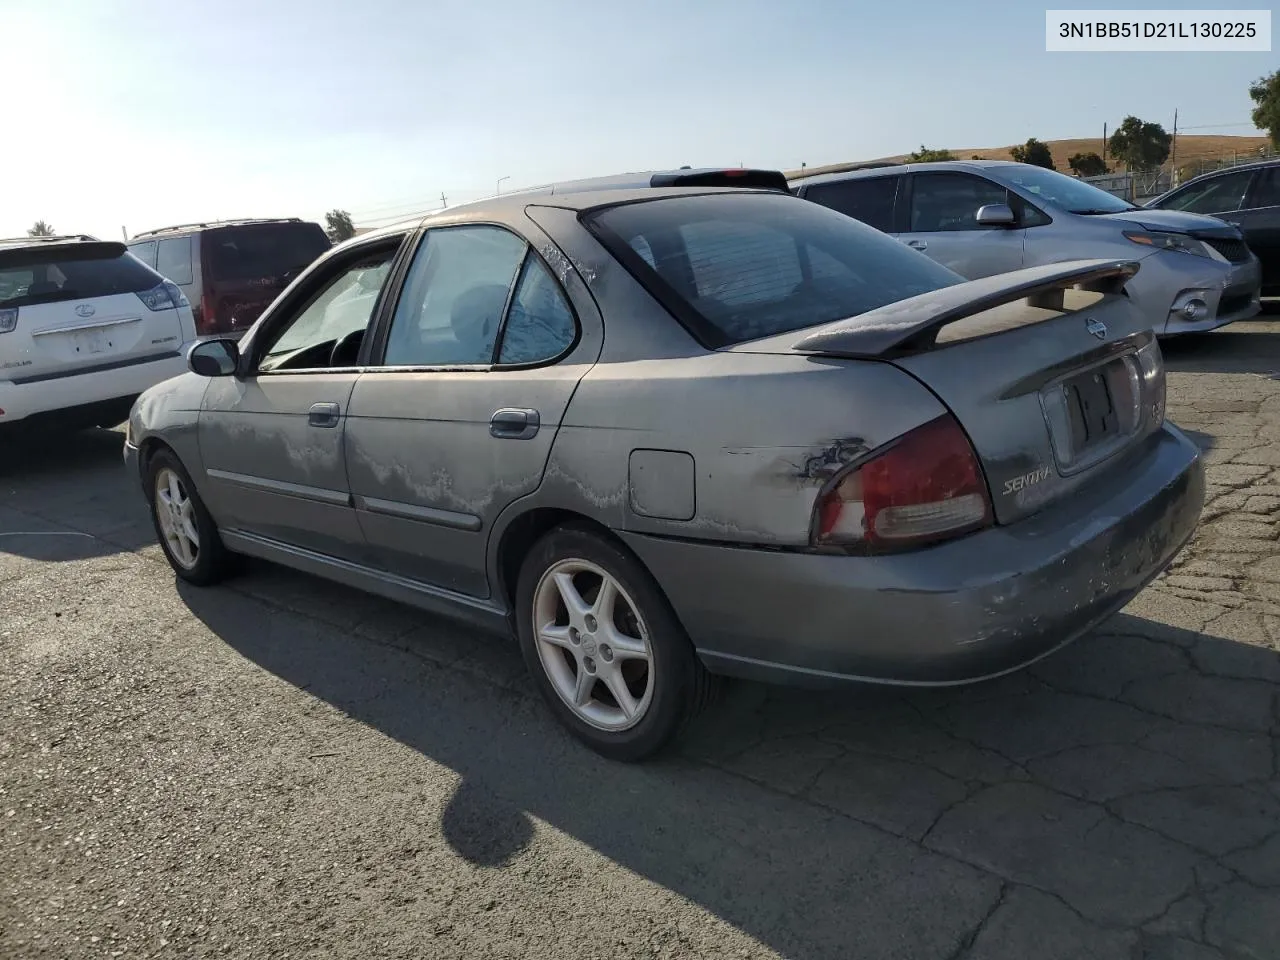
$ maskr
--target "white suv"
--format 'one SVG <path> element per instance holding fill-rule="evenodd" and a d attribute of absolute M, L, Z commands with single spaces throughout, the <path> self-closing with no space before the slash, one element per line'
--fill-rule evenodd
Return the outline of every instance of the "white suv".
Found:
<path fill-rule="evenodd" d="M 78 428 L 115 425 L 125 420 L 135 398 L 148 387 L 185 371 L 186 348 L 197 338 L 190 304 L 178 288 L 129 253 L 124 244 L 81 236 L 0 240 L 0 433 L 10 425 Z"/>

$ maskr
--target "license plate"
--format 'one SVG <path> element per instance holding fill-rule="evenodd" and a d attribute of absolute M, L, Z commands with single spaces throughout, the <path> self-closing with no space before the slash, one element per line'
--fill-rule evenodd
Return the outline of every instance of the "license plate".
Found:
<path fill-rule="evenodd" d="M 1079 452 L 1117 435 L 1119 431 L 1119 419 L 1113 401 L 1104 369 L 1099 368 L 1077 376 L 1067 381 L 1063 385 L 1073 450 Z"/>
<path fill-rule="evenodd" d="M 102 353 L 109 349 L 111 345 L 105 332 L 99 331 L 82 331 L 74 334 L 74 345 L 78 354 L 89 355 Z"/>

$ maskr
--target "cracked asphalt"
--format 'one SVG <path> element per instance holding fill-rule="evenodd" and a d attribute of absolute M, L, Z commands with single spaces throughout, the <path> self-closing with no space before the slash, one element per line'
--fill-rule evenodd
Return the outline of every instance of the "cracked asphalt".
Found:
<path fill-rule="evenodd" d="M 217 590 L 179 588 L 159 554 L 139 495 L 120 467 L 120 434 L 103 431 L 4 453 L 0 473 L 0 958 L 165 957 L 518 957 L 1067 958 L 1280 958 L 1280 317 L 1169 345 L 1170 413 L 1207 451 L 1211 497 L 1198 535 L 1169 571 L 1104 627 L 1029 671 L 977 687 L 928 693 L 856 688 L 827 694 L 735 684 L 673 758 L 641 766 L 608 764 L 566 738 L 533 695 L 515 646 L 265 563 Z"/>

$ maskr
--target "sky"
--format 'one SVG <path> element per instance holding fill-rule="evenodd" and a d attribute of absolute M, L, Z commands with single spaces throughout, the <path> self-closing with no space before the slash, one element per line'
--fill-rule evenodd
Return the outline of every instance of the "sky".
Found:
<path fill-rule="evenodd" d="M 1247 85 L 1280 66 L 1280 53 L 1045 53 L 1045 7 L 1024 2 L 813 0 L 795 7 L 755 0 L 649 0 L 624 4 L 613 0 L 214 0 L 0 0 L 7 110 L 0 169 L 0 237 L 22 235 L 39 218 L 63 232 L 114 238 L 163 225 L 233 217 L 296 216 L 322 221 L 325 210 L 345 208 L 359 224 L 375 225 L 452 204 L 504 191 L 562 179 L 677 166 L 745 165 L 784 169 L 897 154 L 920 147 L 991 147 L 1038 139 L 1097 136 L 1130 114 L 1171 126 L 1175 109 L 1186 133 L 1253 134 Z M 1245 8 L 1199 0 L 1186 8 Z M 1171 7 L 1125 0 L 1126 9 Z"/>

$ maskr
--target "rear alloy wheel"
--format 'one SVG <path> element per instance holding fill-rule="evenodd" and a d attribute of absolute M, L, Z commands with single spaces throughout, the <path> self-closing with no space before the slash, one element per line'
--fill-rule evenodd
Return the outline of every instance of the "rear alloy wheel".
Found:
<path fill-rule="evenodd" d="M 223 545 L 211 518 L 199 497 L 187 473 L 175 456 L 167 450 L 160 450 L 152 457 L 148 465 L 148 490 L 153 520 L 159 541 L 167 559 L 179 577 L 196 585 L 208 585 L 223 579 L 231 570 L 231 560 Z"/>
<path fill-rule="evenodd" d="M 602 755 L 621 760 L 639 760 L 663 748 L 699 710 L 707 698 L 711 681 L 656 583 L 635 559 L 611 542 L 585 530 L 568 528 L 554 531 L 537 544 L 523 566 L 517 591 L 518 631 L 526 661 L 550 707 L 574 734 Z"/>

